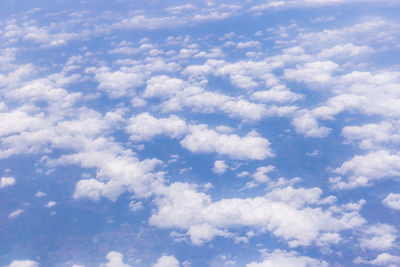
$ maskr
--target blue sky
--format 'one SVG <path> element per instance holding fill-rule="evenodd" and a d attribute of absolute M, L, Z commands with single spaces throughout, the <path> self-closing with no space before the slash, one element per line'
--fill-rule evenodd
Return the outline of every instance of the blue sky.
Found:
<path fill-rule="evenodd" d="M 400 208 L 400 67 L 400 39 L 399 0 L 355 0 L 139 1 L 128 0 L 110 1 L 36 1 L 4 0 L 0 6 L 0 266 L 17 267 L 57 266 L 74 267 L 115 267 L 142 266 L 165 267 L 237 266 L 256 267 L 283 266 L 400 266 L 399 236 Z"/>

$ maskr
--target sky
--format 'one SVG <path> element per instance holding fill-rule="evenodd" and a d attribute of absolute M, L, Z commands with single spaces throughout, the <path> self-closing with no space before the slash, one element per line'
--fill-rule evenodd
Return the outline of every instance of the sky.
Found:
<path fill-rule="evenodd" d="M 2 0 L 0 6 L 0 267 L 203 267 L 253 267 L 400 266 L 400 16 L 400 0 L 250 0 L 242 1 L 76 0 Z"/>

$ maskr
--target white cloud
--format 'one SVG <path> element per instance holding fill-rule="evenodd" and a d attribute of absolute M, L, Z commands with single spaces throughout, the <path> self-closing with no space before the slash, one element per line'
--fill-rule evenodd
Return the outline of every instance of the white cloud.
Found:
<path fill-rule="evenodd" d="M 238 135 L 230 134 L 231 135 L 224 134 L 220 134 L 214 130 L 208 129 L 206 125 L 197 125 L 195 126 L 190 126 L 190 134 L 188 135 L 180 142 L 183 147 L 195 153 L 216 153 L 229 156 L 236 159 L 261 160 L 270 157 L 274 155 L 269 147 L 270 144 L 268 140 L 262 137 L 258 134 L 254 132 L 250 132 L 246 137 L 239 137 Z"/>
<path fill-rule="evenodd" d="M 0 188 L 4 188 L 7 187 L 12 186 L 14 185 L 16 181 L 15 178 L 11 177 L 1 177 L 0 182 Z"/>
<path fill-rule="evenodd" d="M 41 191 L 38 191 L 35 195 L 35 197 L 39 198 L 42 197 L 46 196 L 47 194 Z"/>
<path fill-rule="evenodd" d="M 131 201 L 129 204 L 129 208 L 131 211 L 135 211 L 142 210 L 144 208 L 142 202 Z"/>
<path fill-rule="evenodd" d="M 326 127 L 321 127 L 316 119 L 311 113 L 303 111 L 296 112 L 292 120 L 292 124 L 295 128 L 296 132 L 303 134 L 307 137 L 311 137 L 320 138 L 326 137 L 330 132 L 332 130 Z"/>
<path fill-rule="evenodd" d="M 9 112 L 0 113 L 0 137 L 19 132 L 30 130 L 40 129 L 43 125 L 43 116 L 30 116 L 25 112 L 18 110 L 13 110 L 15 111 Z"/>
<path fill-rule="evenodd" d="M 269 181 L 269 177 L 266 175 L 270 172 L 274 171 L 275 169 L 275 167 L 271 165 L 267 166 L 259 167 L 255 170 L 257 171 L 252 175 L 252 178 L 258 183 L 265 183 Z"/>
<path fill-rule="evenodd" d="M 364 155 L 356 156 L 342 164 L 342 166 L 334 170 L 334 172 L 343 175 L 347 175 L 347 181 L 344 181 L 340 178 L 332 179 L 331 182 L 334 187 L 340 189 L 349 189 L 362 186 L 371 186 L 371 181 L 386 178 L 395 177 L 400 175 L 400 154 L 392 154 L 384 149 Z"/>
<path fill-rule="evenodd" d="M 216 236 L 234 237 L 236 235 L 227 231 L 242 227 L 250 227 L 263 232 L 267 231 L 287 242 L 290 247 L 307 246 L 312 244 L 323 245 L 340 242 L 339 231 L 359 227 L 366 221 L 355 211 L 345 212 L 341 211 L 333 213 L 320 207 L 312 207 L 308 204 L 318 205 L 331 203 L 332 199 L 319 199 L 322 190 L 316 189 L 291 189 L 291 197 L 282 201 L 285 197 L 284 193 L 277 193 L 260 197 L 242 199 L 240 198 L 224 199 L 214 202 L 205 193 L 197 192 L 193 186 L 181 183 L 174 183 L 167 187 L 159 189 L 156 201 L 157 209 L 150 218 L 150 224 L 163 228 L 172 228 L 186 230 L 192 241 L 198 245 L 211 240 Z M 296 190 L 303 191 L 296 194 Z"/>
<path fill-rule="evenodd" d="M 228 167 L 224 161 L 220 160 L 216 160 L 214 163 L 214 166 L 212 170 L 213 172 L 220 175 L 225 173 Z"/>
<path fill-rule="evenodd" d="M 18 209 L 10 213 L 8 217 L 9 219 L 13 219 L 18 217 L 25 211 L 22 209 Z"/>
<path fill-rule="evenodd" d="M 171 115 L 167 118 L 162 118 L 158 119 L 154 117 L 148 113 L 142 113 L 138 115 L 129 119 L 128 125 L 126 129 L 130 135 L 130 139 L 134 141 L 148 141 L 155 136 L 164 134 L 172 138 L 176 138 L 181 136 L 188 131 L 188 127 L 185 121 L 175 115 Z"/>
<path fill-rule="evenodd" d="M 131 72 L 128 70 L 122 70 L 112 71 L 108 68 L 104 67 L 100 69 L 91 68 L 86 70 L 87 73 L 95 72 L 95 79 L 99 84 L 98 89 L 106 92 L 111 96 L 109 97 L 115 98 L 133 94 L 135 93 L 127 89 L 131 89 L 143 85 L 145 77 L 142 73 Z"/>
<path fill-rule="evenodd" d="M 343 76 L 339 76 L 332 80 L 330 85 L 328 86 L 335 94 L 319 107 L 312 110 L 314 116 L 324 119 L 333 119 L 335 115 L 345 111 L 356 112 L 366 115 L 379 115 L 389 120 L 393 119 L 397 119 L 400 113 L 400 91 L 396 89 L 400 87 L 400 73 L 396 72 L 384 71 L 376 73 L 354 71 Z"/>
<path fill-rule="evenodd" d="M 398 266 L 400 263 L 400 256 L 397 256 L 386 253 L 381 253 L 383 254 L 379 254 L 374 260 L 369 260 L 371 261 L 364 260 L 359 257 L 353 262 L 357 264 L 364 263 L 379 266 L 394 267 Z"/>
<path fill-rule="evenodd" d="M 389 193 L 382 201 L 382 203 L 388 207 L 393 209 L 400 210 L 400 194 Z"/>
<path fill-rule="evenodd" d="M 269 200 L 279 202 L 283 202 L 287 204 L 296 208 L 300 208 L 305 206 L 307 204 L 321 204 L 319 205 L 328 204 L 332 204 L 336 201 L 336 197 L 331 196 L 321 199 L 322 191 L 320 188 L 316 187 L 308 189 L 300 188 L 296 188 L 296 189 L 291 186 L 288 186 L 284 188 L 277 188 L 266 194 L 266 196 Z"/>
<path fill-rule="evenodd" d="M 382 148 L 383 145 L 392 144 L 396 144 L 400 143 L 400 121 L 384 121 L 378 124 L 369 124 L 358 126 L 348 126 L 344 127 L 342 131 L 342 135 L 349 141 L 355 141 L 359 142 L 359 147 L 363 149 L 377 149 Z"/>
<path fill-rule="evenodd" d="M 189 4 L 185 4 L 176 6 L 172 6 L 165 9 L 167 11 L 170 13 L 175 14 L 180 14 L 188 10 L 192 10 L 196 8 L 194 5 L 187 3 Z"/>
<path fill-rule="evenodd" d="M 277 102 L 281 103 L 288 102 L 293 102 L 302 98 L 303 98 L 303 95 L 298 94 L 291 91 L 287 88 L 284 86 L 280 85 L 272 87 L 270 90 L 258 91 L 253 93 L 252 98 L 263 102 Z"/>
<path fill-rule="evenodd" d="M 366 54 L 364 55 L 369 55 L 373 53 L 374 53 L 374 49 L 370 47 L 366 46 L 356 46 L 351 43 L 346 43 L 348 44 L 341 45 L 337 45 L 331 48 L 327 48 L 323 49 L 320 53 L 318 53 L 317 57 L 321 59 L 341 58 L 346 59 L 353 58 L 356 56 Z"/>
<path fill-rule="evenodd" d="M 275 266 L 284 267 L 328 267 L 329 265 L 327 262 L 300 255 L 294 251 L 275 250 L 269 253 L 264 251 L 263 255 L 263 261 L 259 263 L 253 262 L 246 265 L 246 267 L 277 267 Z"/>
<path fill-rule="evenodd" d="M 154 267 L 177 267 L 181 266 L 179 261 L 173 256 L 161 256 L 153 266 Z"/>
<path fill-rule="evenodd" d="M 261 45 L 259 41 L 250 41 L 246 42 L 240 42 L 237 44 L 237 48 L 244 49 L 242 48 L 246 48 L 259 47 Z"/>
<path fill-rule="evenodd" d="M 330 47 L 333 45 L 342 45 L 347 43 L 351 43 L 355 45 L 362 44 L 376 45 L 379 47 L 386 45 L 395 45 L 396 40 L 392 38 L 393 34 L 397 35 L 400 30 L 399 25 L 397 22 L 378 17 L 370 17 L 358 24 L 353 25 L 341 28 L 326 29 L 319 32 L 307 32 L 301 33 L 297 36 L 296 40 L 302 47 L 306 47 L 314 49 Z M 372 33 L 379 33 L 379 38 L 374 37 Z"/>
<path fill-rule="evenodd" d="M 123 256 L 121 253 L 113 251 L 111 251 L 106 255 L 106 259 L 109 261 L 106 263 L 100 264 L 100 266 L 98 267 L 132 267 L 129 265 L 124 263 L 123 260 Z"/>
<path fill-rule="evenodd" d="M 39 267 L 39 263 L 35 261 L 29 260 L 15 260 L 11 262 L 7 267 Z"/>
<path fill-rule="evenodd" d="M 49 201 L 46 206 L 47 208 L 51 208 L 55 206 L 56 206 L 57 203 L 54 201 Z"/>
<path fill-rule="evenodd" d="M 374 250 L 387 250 L 392 248 L 396 246 L 395 241 L 398 236 L 396 228 L 390 225 L 384 224 L 379 223 L 368 227 L 363 230 L 363 235 L 360 240 L 360 246 L 367 249 Z"/>
<path fill-rule="evenodd" d="M 158 97 L 171 96 L 180 91 L 186 86 L 186 84 L 183 80 L 175 78 L 171 78 L 165 75 L 163 75 L 159 76 L 151 77 L 146 83 L 147 85 L 145 90 L 143 94 L 144 97 Z"/>
<path fill-rule="evenodd" d="M 300 81 L 308 83 L 319 83 L 324 84 L 330 82 L 332 78 L 331 74 L 339 69 L 339 66 L 335 63 L 331 61 L 317 61 L 315 62 L 310 62 L 303 65 L 299 65 L 294 69 L 285 69 L 284 76 L 288 79 L 293 79 L 297 81 Z"/>

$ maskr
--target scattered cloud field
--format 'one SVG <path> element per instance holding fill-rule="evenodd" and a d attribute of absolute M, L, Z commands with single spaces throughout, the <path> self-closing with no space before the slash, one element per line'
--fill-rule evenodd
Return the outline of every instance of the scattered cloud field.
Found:
<path fill-rule="evenodd" d="M 59 266 L 76 267 L 123 267 L 146 266 L 160 267 L 243 266 L 249 267 L 304 266 L 400 266 L 400 64 L 400 2 L 396 0 L 352 0 L 144 1 L 140 0 L 64 1 L 38 1 L 4 0 L 0 7 L 0 266 L 17 267 Z"/>

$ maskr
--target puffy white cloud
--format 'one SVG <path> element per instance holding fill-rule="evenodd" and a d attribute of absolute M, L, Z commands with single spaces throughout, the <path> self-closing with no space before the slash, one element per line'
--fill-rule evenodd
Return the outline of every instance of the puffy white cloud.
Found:
<path fill-rule="evenodd" d="M 255 170 L 257 171 L 252 175 L 252 178 L 258 183 L 265 183 L 269 181 L 269 177 L 266 175 L 270 172 L 274 171 L 275 169 L 275 167 L 271 165 L 267 166 L 259 167 Z"/>
<path fill-rule="evenodd" d="M 163 173 L 155 173 L 151 172 L 162 162 L 156 159 L 152 159 L 141 161 L 134 157 L 128 155 L 122 156 L 115 155 L 109 151 L 96 151 L 92 152 L 84 152 L 60 157 L 60 159 L 49 161 L 50 165 L 66 164 L 79 164 L 85 168 L 98 168 L 97 179 L 84 179 L 79 181 L 76 185 L 76 189 L 73 196 L 77 199 L 86 197 L 96 201 L 101 197 L 105 197 L 115 201 L 119 195 L 125 192 L 130 192 L 135 194 L 140 197 L 143 197 L 152 195 L 153 187 L 157 187 L 162 181 L 162 177 Z"/>
<path fill-rule="evenodd" d="M 15 178 L 11 177 L 1 177 L 0 182 L 0 188 L 4 188 L 7 187 L 12 186 L 14 185 L 16 181 Z"/>
<path fill-rule="evenodd" d="M 18 217 L 25 211 L 22 209 L 18 209 L 10 213 L 8 217 L 9 219 L 13 219 Z"/>
<path fill-rule="evenodd" d="M 358 55 L 366 54 L 368 55 L 373 53 L 374 49 L 370 47 L 366 46 L 356 46 L 351 43 L 346 43 L 348 44 L 341 45 L 337 45 L 331 48 L 326 48 L 321 51 L 317 56 L 322 59 L 339 58 L 343 58 L 347 59 L 349 58 L 353 58 Z"/>
<path fill-rule="evenodd" d="M 220 160 L 216 160 L 214 163 L 214 165 L 212 171 L 215 173 L 220 175 L 225 173 L 228 167 L 224 161 Z"/>
<path fill-rule="evenodd" d="M 395 209 L 400 209 L 400 194 L 389 193 L 382 201 L 383 204 L 390 208 Z"/>
<path fill-rule="evenodd" d="M 330 133 L 331 129 L 326 127 L 321 126 L 320 127 L 318 121 L 316 119 L 311 113 L 302 111 L 301 113 L 300 111 L 296 113 L 295 114 L 292 120 L 292 124 L 295 128 L 296 132 L 303 134 L 308 137 L 322 138 L 327 136 Z"/>
<path fill-rule="evenodd" d="M 238 135 L 230 134 L 231 135 L 224 134 L 220 134 L 214 130 L 208 129 L 206 125 L 196 125 L 190 127 L 190 134 L 188 135 L 180 142 L 183 147 L 195 153 L 216 153 L 229 156 L 236 159 L 261 160 L 270 157 L 274 155 L 269 147 L 270 144 L 268 140 L 262 137 L 258 134 L 254 132 L 250 132 L 246 137 L 239 137 Z"/>
<path fill-rule="evenodd" d="M 335 196 L 331 196 L 321 199 L 322 191 L 320 188 L 316 187 L 308 189 L 302 188 L 296 188 L 296 189 L 291 186 L 288 186 L 284 188 L 277 188 L 273 190 L 266 194 L 266 196 L 269 200 L 279 202 L 283 202 L 287 204 L 296 208 L 300 208 L 305 206 L 307 204 L 333 204 L 336 200 Z"/>
<path fill-rule="evenodd" d="M 49 201 L 46 206 L 47 208 L 51 208 L 55 206 L 56 206 L 57 203 L 54 201 Z"/>
<path fill-rule="evenodd" d="M 153 267 L 177 267 L 181 266 L 179 261 L 173 256 L 170 256 L 166 255 L 168 256 L 163 256 L 159 258 L 155 264 L 154 263 Z"/>
<path fill-rule="evenodd" d="M 78 100 L 82 98 L 82 93 L 78 92 L 72 92 L 70 93 L 62 87 L 68 85 L 77 81 L 81 77 L 78 74 L 69 76 L 65 76 L 65 73 L 55 73 L 43 78 L 34 80 L 24 83 L 19 88 L 13 88 L 7 92 L 6 97 L 10 100 L 17 101 L 24 104 L 29 102 L 34 103 L 38 101 L 45 101 L 49 106 L 48 110 L 52 108 L 63 109 L 73 106 Z M 23 114 L 18 114 L 25 120 L 28 118 L 23 118 Z"/>
<path fill-rule="evenodd" d="M 123 260 L 123 256 L 121 253 L 113 251 L 111 251 L 106 255 L 106 259 L 109 261 L 106 263 L 100 264 L 100 267 L 132 267 L 129 265 L 124 263 Z"/>
<path fill-rule="evenodd" d="M 248 41 L 246 42 L 238 42 L 237 47 L 238 48 L 242 49 L 245 48 L 259 47 L 261 45 L 259 41 Z"/>
<path fill-rule="evenodd" d="M 180 91 L 186 86 L 186 84 L 183 80 L 175 78 L 171 78 L 165 75 L 160 75 L 162 76 L 157 76 L 153 77 L 146 82 L 147 85 L 145 90 L 143 94 L 144 97 L 158 97 L 171 96 Z"/>
<path fill-rule="evenodd" d="M 331 81 L 330 87 L 335 94 L 319 107 L 316 108 L 311 111 L 316 118 L 329 119 L 333 119 L 335 115 L 345 111 L 356 112 L 366 115 L 379 115 L 389 121 L 399 116 L 400 104 L 400 91 L 397 89 L 400 88 L 400 73 L 386 71 L 375 73 L 354 71 L 354 72 L 337 77 Z M 394 123 L 392 130 L 389 126 L 381 125 L 387 127 L 386 131 L 392 131 L 396 132 L 396 123 Z M 372 125 L 365 128 L 372 128 Z"/>
<path fill-rule="evenodd" d="M 46 196 L 47 194 L 41 191 L 38 191 L 35 195 L 35 197 L 39 198 L 42 197 Z"/>
<path fill-rule="evenodd" d="M 289 246 L 305 246 L 313 244 L 322 245 L 340 242 L 339 231 L 349 229 L 361 226 L 365 221 L 356 211 L 349 212 L 324 210 L 320 207 L 310 207 L 309 204 L 318 205 L 332 202 L 332 199 L 320 199 L 321 190 L 317 189 L 289 189 L 291 197 L 287 198 L 284 192 L 280 193 L 276 192 L 266 196 L 242 199 L 240 198 L 224 199 L 214 202 L 204 193 L 196 191 L 193 186 L 181 183 L 174 183 L 167 187 L 159 189 L 156 200 L 157 209 L 150 218 L 150 224 L 163 228 L 176 228 L 182 230 L 187 230 L 186 234 L 190 236 L 192 242 L 199 245 L 211 240 L 216 236 L 232 237 L 235 235 L 227 231 L 241 227 L 249 227 L 262 231 L 267 231 L 287 242 Z M 296 194 L 295 190 L 302 191 Z"/>
<path fill-rule="evenodd" d="M 254 262 L 247 264 L 246 267 L 274 267 L 278 266 L 283 267 L 328 267 L 329 265 L 327 262 L 300 255 L 295 251 L 275 250 L 269 253 L 264 251 L 263 255 L 263 261 L 258 263 Z"/>
<path fill-rule="evenodd" d="M 332 78 L 331 74 L 335 71 L 339 69 L 339 66 L 335 63 L 331 61 L 318 61 L 314 62 L 308 62 L 303 65 L 299 65 L 294 69 L 286 69 L 284 72 L 284 76 L 289 79 L 293 79 L 297 81 L 302 81 L 308 83 L 320 83 L 322 84 L 330 82 L 331 78 Z"/>
<path fill-rule="evenodd" d="M 28 130 L 33 130 L 42 128 L 44 123 L 43 116 L 29 116 L 26 112 L 19 110 L 14 110 L 16 111 L 0 113 L 0 137 L 15 133 L 16 133 Z"/>
<path fill-rule="evenodd" d="M 291 91 L 287 88 L 285 86 L 279 85 L 280 86 L 275 86 L 270 89 L 271 90 L 258 91 L 253 93 L 252 98 L 263 102 L 277 102 L 281 103 L 286 102 L 293 102 L 302 98 L 303 98 L 303 96 L 299 94 L 295 93 Z"/>
<path fill-rule="evenodd" d="M 360 148 L 365 149 L 378 149 L 387 144 L 396 144 L 400 143 L 400 121 L 384 121 L 378 124 L 369 124 L 358 126 L 348 126 L 344 127 L 342 131 L 342 135 L 349 141 L 355 141 L 359 142 Z"/>
<path fill-rule="evenodd" d="M 35 42 L 39 44 L 43 47 L 54 47 L 58 46 L 65 45 L 71 40 L 75 39 L 85 34 L 81 35 L 75 32 L 60 32 L 57 26 L 60 26 L 59 23 L 54 23 L 51 25 L 42 26 L 37 25 L 36 20 L 29 20 L 22 23 L 18 20 L 9 20 L 2 35 L 9 38 L 13 38 L 13 40 L 22 39 Z"/>
<path fill-rule="evenodd" d="M 122 41 L 117 46 L 117 47 L 108 51 L 109 54 L 119 54 L 132 55 L 149 50 L 151 50 L 156 47 L 155 46 L 150 44 L 143 44 L 139 47 L 137 48 L 130 46 L 131 44 L 130 42 Z"/>
<path fill-rule="evenodd" d="M 356 45 L 361 44 L 367 44 L 370 46 L 376 45 L 381 48 L 383 44 L 390 45 L 396 43 L 396 40 L 392 38 L 393 34 L 397 34 L 400 30 L 399 24 L 397 22 L 384 19 L 380 17 L 371 17 L 357 24 L 348 26 L 341 28 L 326 29 L 322 31 L 314 32 L 307 32 L 301 33 L 297 36 L 296 40 L 301 46 L 316 49 L 323 49 L 327 47 L 331 47 L 333 45 L 343 45 L 349 43 Z M 372 33 L 379 33 L 379 39 L 373 37 Z"/>
<path fill-rule="evenodd" d="M 170 13 L 175 14 L 181 14 L 181 13 L 186 11 L 187 10 L 191 10 L 197 8 L 193 5 L 188 3 L 189 4 L 185 4 L 176 6 L 172 6 L 165 9 L 167 11 Z"/>
<path fill-rule="evenodd" d="M 129 209 L 132 211 L 137 211 L 143 209 L 143 203 L 139 201 L 140 202 L 132 201 L 129 204 Z"/>
<path fill-rule="evenodd" d="M 11 262 L 7 267 L 39 267 L 39 263 L 35 261 L 29 260 L 15 260 Z"/>
<path fill-rule="evenodd" d="M 175 95 L 162 103 L 162 110 L 165 112 L 177 111 L 185 107 L 191 108 L 193 112 L 212 113 L 218 111 L 226 113 L 230 116 L 237 117 L 247 120 L 259 120 L 264 116 L 282 113 L 283 117 L 294 110 L 275 109 L 272 106 L 269 110 L 265 105 L 251 102 L 240 98 L 232 97 L 219 93 L 203 90 L 205 89 L 195 86 L 190 86 L 179 92 Z"/>
<path fill-rule="evenodd" d="M 131 72 L 128 70 L 122 70 L 112 71 L 108 68 L 105 67 L 98 69 L 93 68 L 87 69 L 88 73 L 92 72 L 95 73 L 95 79 L 99 84 L 97 88 L 108 93 L 111 97 L 115 98 L 134 94 L 134 92 L 128 90 L 128 89 L 137 87 L 143 85 L 145 77 L 143 73 Z"/>
<path fill-rule="evenodd" d="M 358 264 L 363 263 L 379 266 L 394 267 L 398 266 L 400 263 L 400 256 L 397 256 L 386 253 L 381 253 L 383 254 L 379 254 L 375 259 L 369 261 L 365 260 L 364 260 L 359 257 L 356 259 L 355 259 L 354 263 Z"/>
<path fill-rule="evenodd" d="M 258 86 L 261 81 L 270 85 L 272 80 L 277 86 L 277 78 L 272 73 L 273 70 L 283 66 L 283 63 L 279 61 L 240 61 L 233 63 L 229 63 L 222 60 L 209 59 L 204 65 L 190 65 L 183 70 L 182 74 L 194 77 L 207 75 L 209 74 L 222 77 L 228 77 L 233 85 L 239 88 L 248 89 Z"/>
<path fill-rule="evenodd" d="M 392 154 L 384 149 L 364 155 L 356 156 L 342 164 L 342 166 L 334 170 L 335 173 L 347 175 L 347 181 L 343 181 L 340 177 L 331 179 L 331 182 L 334 187 L 340 189 L 349 189 L 362 186 L 370 186 L 372 180 L 377 180 L 385 178 L 395 177 L 400 175 L 400 154 Z"/>
<path fill-rule="evenodd" d="M 177 72 L 180 68 L 178 64 L 174 62 L 167 63 L 161 59 L 157 58 L 149 59 L 150 60 L 136 61 L 132 62 L 132 66 L 122 66 L 117 70 L 112 70 L 108 67 L 91 67 L 86 69 L 84 73 L 94 74 L 94 78 L 98 83 L 98 89 L 107 92 L 111 98 L 116 98 L 126 96 L 135 96 L 135 88 L 144 85 L 146 80 L 154 73 L 165 72 Z M 121 63 L 130 61 L 118 61 Z"/>
<path fill-rule="evenodd" d="M 175 115 L 171 115 L 167 118 L 162 118 L 158 119 L 154 117 L 148 113 L 142 113 L 138 115 L 129 119 L 128 125 L 126 129 L 130 135 L 130 139 L 134 141 L 147 141 L 155 136 L 163 134 L 175 138 L 179 137 L 188 132 L 188 127 L 185 121 Z"/>
<path fill-rule="evenodd" d="M 378 223 L 380 224 L 373 225 L 368 227 L 363 230 L 363 235 L 360 240 L 360 247 L 373 250 L 385 250 L 393 248 L 395 245 L 395 241 L 398 236 L 396 228 L 390 225 L 384 224 Z"/>

